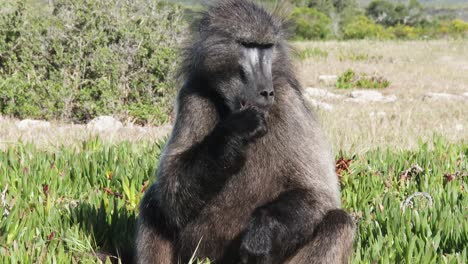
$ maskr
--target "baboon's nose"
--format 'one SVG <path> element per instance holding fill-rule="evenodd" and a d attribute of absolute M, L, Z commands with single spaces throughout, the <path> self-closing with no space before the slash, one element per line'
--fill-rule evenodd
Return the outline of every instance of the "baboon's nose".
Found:
<path fill-rule="evenodd" d="M 257 100 L 260 105 L 267 107 L 274 103 L 274 91 L 272 90 L 266 89 L 259 91 L 259 96 L 258 100 Z"/>
<path fill-rule="evenodd" d="M 260 92 L 260 95 L 264 97 L 268 100 L 270 96 L 271 97 L 274 98 L 274 91 L 270 91 L 264 90 Z"/>

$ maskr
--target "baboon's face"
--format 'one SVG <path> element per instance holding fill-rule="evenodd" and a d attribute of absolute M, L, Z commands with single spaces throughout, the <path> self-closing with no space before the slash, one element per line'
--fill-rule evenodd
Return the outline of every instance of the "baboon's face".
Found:
<path fill-rule="evenodd" d="M 226 56 L 214 58 L 211 55 L 209 65 L 217 71 L 217 74 L 213 74 L 214 81 L 217 83 L 216 87 L 225 100 L 227 104 L 233 112 L 248 106 L 254 106 L 262 109 L 267 110 L 275 103 L 275 92 L 273 88 L 272 67 L 274 45 L 240 44 L 230 46 L 230 50 L 225 52 Z"/>
<path fill-rule="evenodd" d="M 240 86 L 238 91 L 239 93 L 239 104 L 241 108 L 251 105 L 265 109 L 268 109 L 274 102 L 275 93 L 274 95 L 272 76 L 272 67 L 273 45 L 266 45 L 244 44 L 240 46 L 239 68 Z"/>

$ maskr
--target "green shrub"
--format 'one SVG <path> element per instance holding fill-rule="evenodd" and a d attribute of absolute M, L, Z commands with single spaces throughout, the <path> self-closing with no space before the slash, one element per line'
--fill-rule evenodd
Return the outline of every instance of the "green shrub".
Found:
<path fill-rule="evenodd" d="M 453 36 L 458 37 L 462 37 L 468 35 L 468 22 L 466 22 L 460 19 L 455 19 L 451 21 L 448 27 L 448 32 Z"/>
<path fill-rule="evenodd" d="M 407 5 L 399 3 L 395 4 L 385 0 L 374 0 L 367 6 L 366 11 L 366 15 L 377 23 L 387 26 L 395 26 L 399 24 L 410 25 L 414 26 L 423 24 L 427 22 L 422 5 L 416 0 L 410 0 Z"/>
<path fill-rule="evenodd" d="M 328 52 L 325 50 L 315 47 L 313 48 L 307 48 L 300 50 L 295 53 L 296 57 L 300 60 L 305 60 L 313 57 L 314 58 L 327 58 L 328 56 Z"/>
<path fill-rule="evenodd" d="M 338 88 L 345 89 L 353 88 L 354 87 L 354 83 L 355 77 L 356 75 L 354 71 L 350 69 L 349 69 L 346 71 L 341 75 L 339 77 L 336 83 L 336 87 Z"/>
<path fill-rule="evenodd" d="M 374 75 L 370 76 L 364 73 L 357 74 L 351 69 L 349 69 L 339 76 L 335 86 L 341 89 L 360 88 L 364 88 L 379 89 L 388 87 L 390 84 L 390 82 L 384 78 L 380 76 Z"/>
<path fill-rule="evenodd" d="M 371 55 L 364 53 L 355 52 L 351 51 L 340 51 L 338 58 L 341 61 L 355 61 L 353 62 L 361 61 L 374 62 L 378 62 L 383 60 L 383 56 L 381 55 Z"/>
<path fill-rule="evenodd" d="M 449 37 L 456 38 L 464 38 L 468 36 L 468 23 L 460 19 L 455 19 L 451 20 L 436 20 L 430 23 L 428 23 L 422 26 L 414 27 L 414 31 L 418 38 L 424 38 L 422 39 L 432 38 L 432 39 Z"/>
<path fill-rule="evenodd" d="M 340 32 L 341 34 L 345 27 L 345 26 L 349 24 L 355 20 L 356 18 L 357 17 L 362 16 L 364 15 L 364 11 L 358 7 L 350 7 L 345 9 L 344 9 L 340 15 L 338 23 L 338 24 Z"/>
<path fill-rule="evenodd" d="M 407 25 L 399 24 L 394 27 L 390 27 L 386 30 L 390 33 L 393 34 L 394 37 L 398 39 L 415 39 L 419 37 L 419 35 L 417 29 L 414 27 L 413 27 Z"/>
<path fill-rule="evenodd" d="M 290 18 L 294 28 L 294 39 L 297 40 L 325 39 L 330 37 L 331 31 L 330 32 L 331 25 L 331 21 L 329 17 L 313 8 L 301 7 L 295 9 L 292 13 Z"/>
<path fill-rule="evenodd" d="M 384 78 L 380 76 L 371 76 L 363 75 L 357 80 L 356 81 L 356 87 L 360 88 L 364 88 L 379 89 L 388 87 L 390 84 L 390 82 Z"/>
<path fill-rule="evenodd" d="M 168 121 L 173 95 L 175 91 L 171 74 L 174 70 L 178 40 L 183 27 L 181 11 L 178 6 L 160 3 L 148 0 L 122 1 L 118 2 L 110 0 L 55 0 L 52 7 L 38 11 L 27 1 L 16 1 L 6 5 L 5 0 L 0 0 L 0 4 L 8 6 L 0 17 L 0 113 L 21 118 L 27 117 L 85 122 L 98 115 L 113 114 L 119 117 L 132 119 L 139 123 L 153 122 L 162 123 Z"/>
<path fill-rule="evenodd" d="M 387 1 L 383 0 L 374 0 L 367 6 L 366 11 L 366 15 L 373 20 L 384 25 L 393 25 L 396 16 L 395 12 L 395 8 L 393 4 Z"/>
<path fill-rule="evenodd" d="M 382 26 L 377 24 L 370 19 L 364 16 L 358 16 L 352 21 L 344 27 L 343 32 L 343 38 L 346 39 L 389 39 L 393 36 L 385 30 Z"/>

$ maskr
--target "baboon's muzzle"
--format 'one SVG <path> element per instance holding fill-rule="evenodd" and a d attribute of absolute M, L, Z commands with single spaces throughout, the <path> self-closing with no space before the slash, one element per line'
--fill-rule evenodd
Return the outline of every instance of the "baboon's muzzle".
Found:
<path fill-rule="evenodd" d="M 256 106 L 263 108 L 269 108 L 274 103 L 275 93 L 273 88 L 272 73 L 272 48 L 257 48 L 244 48 L 242 64 L 247 82 L 247 97 L 248 101 Z"/>

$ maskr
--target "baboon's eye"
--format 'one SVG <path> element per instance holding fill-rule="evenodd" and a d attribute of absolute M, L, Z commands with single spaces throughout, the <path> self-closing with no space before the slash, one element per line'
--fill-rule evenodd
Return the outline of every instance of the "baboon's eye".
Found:
<path fill-rule="evenodd" d="M 269 43 L 258 43 L 244 42 L 239 43 L 244 47 L 247 48 L 268 49 L 271 49 L 274 45 L 275 44 Z"/>

